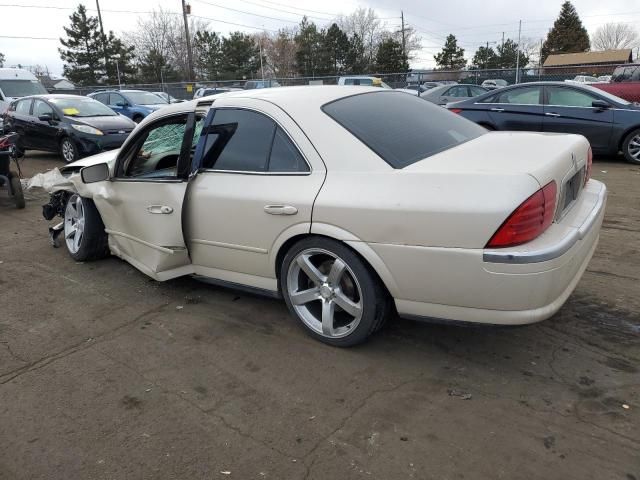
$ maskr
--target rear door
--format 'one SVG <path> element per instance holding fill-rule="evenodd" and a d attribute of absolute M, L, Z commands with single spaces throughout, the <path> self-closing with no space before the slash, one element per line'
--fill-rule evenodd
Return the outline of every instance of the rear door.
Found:
<path fill-rule="evenodd" d="M 538 85 L 526 86 L 527 85 L 505 90 L 499 90 L 497 94 L 490 98 L 488 102 L 483 102 L 487 109 L 490 117 L 498 130 L 503 130 L 542 131 L 543 125 L 543 120 L 542 87 Z"/>
<path fill-rule="evenodd" d="M 185 207 L 185 234 L 195 272 L 210 277 L 269 290 L 276 290 L 275 255 L 284 238 L 310 232 L 313 203 L 325 178 L 324 164 L 303 132 L 291 118 L 271 103 L 252 99 L 221 99 L 216 101 L 198 148 L 197 158 L 201 160 L 198 173 L 192 180 L 187 195 Z"/>
<path fill-rule="evenodd" d="M 33 118 L 31 114 L 32 99 L 24 99 L 17 102 L 11 116 L 11 129 L 19 134 L 19 145 L 23 148 L 33 148 L 35 147 L 32 124 L 33 124 Z"/>
<path fill-rule="evenodd" d="M 592 108 L 592 102 L 601 98 L 579 89 L 568 86 L 554 86 L 545 86 L 544 124 L 543 131 L 580 134 L 586 137 L 594 150 L 608 150 L 613 128 L 614 109 Z"/>

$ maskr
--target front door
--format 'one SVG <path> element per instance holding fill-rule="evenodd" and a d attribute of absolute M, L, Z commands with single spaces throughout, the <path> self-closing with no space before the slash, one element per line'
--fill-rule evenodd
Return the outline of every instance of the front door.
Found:
<path fill-rule="evenodd" d="M 571 133 L 583 135 L 588 139 L 593 149 L 600 151 L 607 151 L 611 140 L 613 125 L 614 109 L 593 108 L 592 102 L 601 98 L 576 88 L 561 86 L 546 86 L 546 101 L 544 107 L 545 114 L 544 119 L 544 131 L 550 132 Z"/>
<path fill-rule="evenodd" d="M 194 144 L 199 136 L 202 120 L 192 112 L 169 115 L 158 119 L 136 134 L 119 155 L 114 176 L 111 181 L 101 182 L 93 198 L 104 222 L 111 250 L 145 273 L 159 280 L 165 280 L 191 272 L 190 260 L 182 232 L 182 209 Z"/>
<path fill-rule="evenodd" d="M 32 113 L 32 123 L 31 127 L 34 147 L 50 151 L 57 151 L 58 147 L 57 142 L 58 127 L 59 121 L 53 109 L 48 103 L 41 99 L 34 99 Z M 41 120 L 38 118 L 44 115 L 48 115 L 51 120 Z"/>
<path fill-rule="evenodd" d="M 543 125 L 542 86 L 521 86 L 519 87 L 506 89 L 498 92 L 486 106 L 490 117 L 496 126 L 498 130 L 535 131 L 542 131 Z"/>
<path fill-rule="evenodd" d="M 276 253 L 283 240 L 295 235 L 309 233 L 313 203 L 325 178 L 324 164 L 307 138 L 293 120 L 273 105 L 264 101 L 234 99 L 233 108 L 223 108 L 226 101 L 222 98 L 213 105 L 217 108 L 210 114 L 209 123 L 198 147 L 199 171 L 190 183 L 185 206 L 185 231 L 195 272 L 210 277 L 273 291 L 277 289 L 276 272 Z"/>
<path fill-rule="evenodd" d="M 124 97 L 120 94 L 116 93 L 110 93 L 108 99 L 108 106 L 117 113 L 119 113 L 128 117 L 131 117 L 130 111 L 128 107 L 128 103 Z"/>

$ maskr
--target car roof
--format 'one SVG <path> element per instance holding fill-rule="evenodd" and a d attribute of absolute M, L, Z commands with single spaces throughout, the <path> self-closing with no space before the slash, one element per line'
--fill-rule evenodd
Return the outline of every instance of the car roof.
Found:
<path fill-rule="evenodd" d="M 68 98 L 72 99 L 76 98 L 77 99 L 88 98 L 87 96 L 70 94 L 38 94 L 22 97 L 19 100 L 38 98 L 47 100 L 56 99 L 63 99 Z"/>

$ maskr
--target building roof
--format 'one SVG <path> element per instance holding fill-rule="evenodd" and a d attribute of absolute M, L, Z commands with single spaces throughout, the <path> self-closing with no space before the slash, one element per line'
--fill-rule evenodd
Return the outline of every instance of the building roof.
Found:
<path fill-rule="evenodd" d="M 615 63 L 627 63 L 632 61 L 632 49 L 623 49 L 621 50 L 610 50 L 587 52 L 549 55 L 544 63 L 544 67 L 558 66 L 581 65 Z"/>

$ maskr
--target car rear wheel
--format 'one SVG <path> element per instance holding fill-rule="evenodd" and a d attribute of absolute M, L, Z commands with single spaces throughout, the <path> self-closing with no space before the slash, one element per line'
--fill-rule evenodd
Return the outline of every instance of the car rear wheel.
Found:
<path fill-rule="evenodd" d="M 143 119 L 144 117 L 140 115 L 136 115 L 131 119 L 136 123 L 140 123 Z"/>
<path fill-rule="evenodd" d="M 363 342 L 374 332 L 381 328 L 388 314 L 389 308 L 388 296 L 377 277 L 359 256 L 344 245 L 334 240 L 317 237 L 302 240 L 294 245 L 285 256 L 280 273 L 282 292 L 289 309 L 307 332 L 313 337 L 327 344 L 344 347 L 355 345 Z"/>
<path fill-rule="evenodd" d="M 79 159 L 79 153 L 77 148 L 73 141 L 70 138 L 66 137 L 60 141 L 60 155 L 66 163 L 70 163 L 74 162 Z"/>
<path fill-rule="evenodd" d="M 622 150 L 627 161 L 634 164 L 640 164 L 640 129 L 637 129 L 628 134 L 624 141 Z"/>
<path fill-rule="evenodd" d="M 67 249 L 71 257 L 77 261 L 95 260 L 109 256 L 108 240 L 104 225 L 93 201 L 75 194 L 68 199 L 65 209 L 64 220 L 64 236 Z"/>

